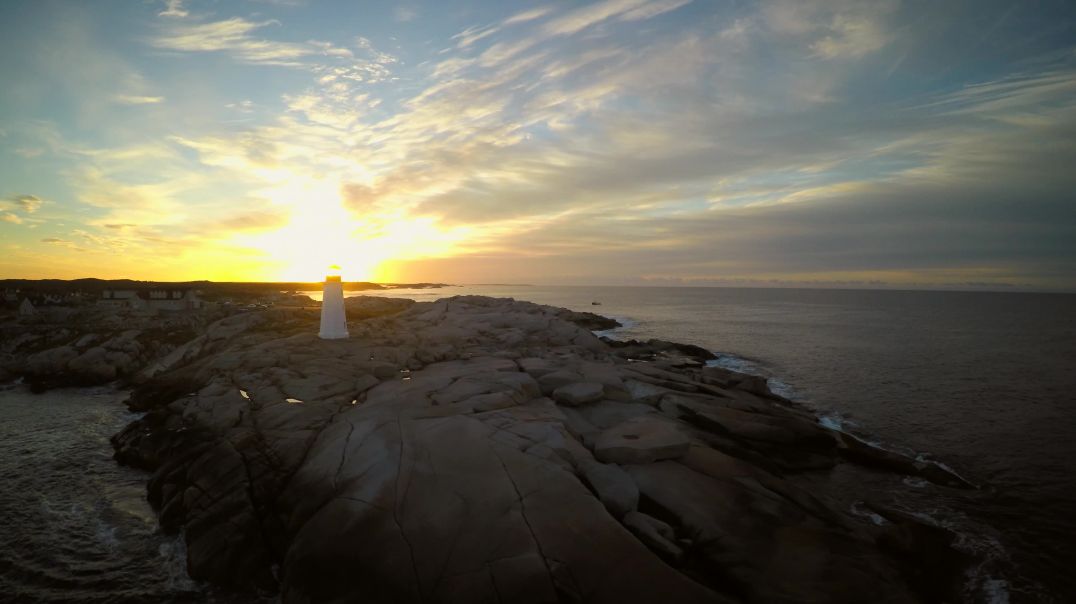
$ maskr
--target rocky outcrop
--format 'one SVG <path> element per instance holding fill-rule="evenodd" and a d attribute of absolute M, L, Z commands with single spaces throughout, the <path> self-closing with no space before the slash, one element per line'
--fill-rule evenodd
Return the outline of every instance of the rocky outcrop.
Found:
<path fill-rule="evenodd" d="M 717 358 L 712 352 L 695 345 L 678 343 L 657 339 L 642 341 L 632 339 L 623 341 L 603 336 L 602 340 L 609 345 L 617 356 L 629 360 L 662 361 L 676 367 L 701 367 L 703 363 Z"/>
<path fill-rule="evenodd" d="M 246 591 L 280 591 L 284 602 L 407 601 L 606 602 L 856 602 L 865 598 L 889 602 L 932 601 L 939 596 L 909 568 L 908 553 L 923 545 L 914 529 L 894 534 L 834 507 L 823 492 L 805 492 L 796 476 L 825 471 L 841 460 L 842 439 L 802 410 L 759 389 L 758 382 L 685 364 L 678 355 L 632 361 L 556 309 L 525 302 L 465 296 L 412 305 L 397 314 L 350 322 L 350 340 L 319 340 L 314 313 L 253 313 L 220 321 L 145 373 L 129 404 L 148 413 L 113 438 L 117 460 L 153 470 L 148 492 L 166 530 L 184 528 L 191 576 Z"/>
<path fill-rule="evenodd" d="M 614 329 L 623 326 L 620 322 L 614 319 L 593 313 L 585 312 L 572 311 L 568 309 L 559 308 L 550 310 L 559 318 L 563 320 L 574 324 L 584 329 L 592 331 L 601 331 Z"/>
<path fill-rule="evenodd" d="M 255 328 L 269 317 L 273 330 L 292 317 L 305 317 L 304 326 L 317 316 L 317 308 L 305 309 L 300 306 L 262 312 L 243 312 L 222 310 L 155 314 L 109 310 L 93 307 L 58 309 L 29 321 L 0 322 L 0 382 L 21 376 L 38 392 L 57 387 L 100 385 L 118 380 L 127 384 L 138 384 L 172 367 L 199 357 L 233 336 Z M 347 313 L 355 320 L 399 313 L 414 304 L 413 300 L 370 296 L 357 296 L 346 299 Z"/>
<path fill-rule="evenodd" d="M 345 298 L 345 308 L 347 316 L 353 320 L 396 314 L 405 310 L 415 303 L 413 300 L 402 298 L 393 298 L 373 296 L 352 296 Z"/>
<path fill-rule="evenodd" d="M 4 337 L 0 349 L 0 372 L 24 378 L 36 392 L 56 387 L 97 385 L 132 377 L 144 367 L 195 337 L 205 326 L 205 316 L 181 315 L 164 318 L 132 317 L 120 322 L 114 314 L 91 310 L 77 314 L 67 313 L 63 321 L 56 323 L 41 320 L 24 324 L 5 324 L 1 327 Z"/>

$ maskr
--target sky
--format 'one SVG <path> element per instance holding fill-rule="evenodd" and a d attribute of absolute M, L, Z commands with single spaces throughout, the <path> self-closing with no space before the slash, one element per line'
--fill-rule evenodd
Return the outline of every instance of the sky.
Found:
<path fill-rule="evenodd" d="M 698 0 L 335 2 L 312 0 L 99 0 L 93 1 L 6 0 L 0 3 L 0 278 L 128 278 L 162 280 L 320 280 L 329 265 L 340 264 L 345 279 L 409 282 L 667 285 L 763 285 L 1076 290 L 1076 5 L 1068 1 Z"/>

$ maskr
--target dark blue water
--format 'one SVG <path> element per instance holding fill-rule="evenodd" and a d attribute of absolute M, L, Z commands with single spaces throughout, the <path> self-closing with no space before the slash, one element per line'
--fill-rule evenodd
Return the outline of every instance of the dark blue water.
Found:
<path fill-rule="evenodd" d="M 615 333 L 616 337 L 659 338 L 696 344 L 725 355 L 722 364 L 767 375 L 772 385 L 855 432 L 892 447 L 938 459 L 985 487 L 974 494 L 909 481 L 889 497 L 965 533 L 967 547 L 989 558 L 973 578 L 975 599 L 1002 601 L 1076 601 L 1076 455 L 1076 295 L 1017 293 L 701 288 L 558 287 L 471 286 L 445 289 L 401 292 L 421 301 L 462 292 L 504 296 L 595 312 L 622 319 L 629 326 Z"/>

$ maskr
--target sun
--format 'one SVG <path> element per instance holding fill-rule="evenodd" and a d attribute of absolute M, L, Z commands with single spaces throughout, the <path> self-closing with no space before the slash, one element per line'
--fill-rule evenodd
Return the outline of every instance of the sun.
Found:
<path fill-rule="evenodd" d="M 264 192 L 266 197 L 286 207 L 290 215 L 289 221 L 278 229 L 253 235 L 235 235 L 233 242 L 262 253 L 274 279 L 283 281 L 318 282 L 323 280 L 331 265 L 339 266 L 343 281 L 376 281 L 385 279 L 382 267 L 395 262 L 457 254 L 459 244 L 467 239 L 470 233 L 466 227 L 442 229 L 433 218 L 424 216 L 409 216 L 404 208 L 381 209 L 359 216 L 344 206 L 338 184 L 297 180 Z"/>

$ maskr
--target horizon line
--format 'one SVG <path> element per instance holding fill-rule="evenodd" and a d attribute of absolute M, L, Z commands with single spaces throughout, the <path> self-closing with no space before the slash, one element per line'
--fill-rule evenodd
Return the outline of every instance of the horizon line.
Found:
<path fill-rule="evenodd" d="M 724 283 L 598 283 L 585 285 L 569 283 L 451 283 L 431 281 L 401 282 L 386 282 L 355 280 L 342 282 L 348 284 L 365 284 L 395 287 L 406 290 L 407 286 L 432 285 L 443 287 L 506 287 L 639 288 L 748 289 L 787 289 L 810 290 L 861 291 L 993 293 L 1027 293 L 1076 294 L 1076 288 L 1065 289 L 1026 285 L 1002 284 L 930 284 L 914 283 L 910 284 L 817 282 L 782 282 L 752 281 Z M 207 279 L 175 280 L 156 280 L 128 278 L 79 277 L 71 279 L 53 278 L 0 278 L 0 283 L 15 281 L 42 282 L 65 282 L 88 281 L 112 282 L 125 281 L 153 284 L 195 284 L 199 283 L 227 285 L 234 284 L 266 285 L 277 284 L 320 284 L 324 281 L 285 280 L 255 281 L 215 281 Z"/>

